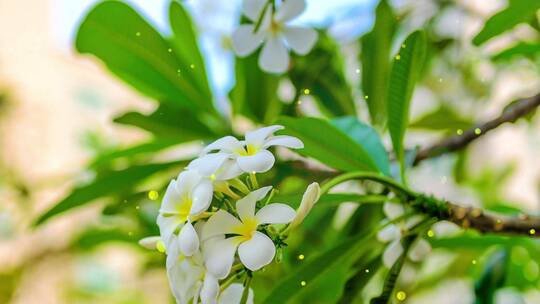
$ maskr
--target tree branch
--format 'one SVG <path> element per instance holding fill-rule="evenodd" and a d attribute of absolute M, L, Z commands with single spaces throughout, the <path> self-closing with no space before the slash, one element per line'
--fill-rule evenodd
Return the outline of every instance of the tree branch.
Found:
<path fill-rule="evenodd" d="M 503 111 L 500 116 L 494 119 L 477 125 L 463 132 L 463 134 L 450 137 L 443 140 L 431 146 L 422 149 L 418 152 L 414 161 L 414 166 L 426 159 L 438 156 L 450 152 L 456 151 L 462 149 L 481 136 L 507 122 L 513 122 L 520 118 L 525 116 L 535 110 L 540 104 L 540 93 L 532 97 L 521 99 L 508 105 Z"/>

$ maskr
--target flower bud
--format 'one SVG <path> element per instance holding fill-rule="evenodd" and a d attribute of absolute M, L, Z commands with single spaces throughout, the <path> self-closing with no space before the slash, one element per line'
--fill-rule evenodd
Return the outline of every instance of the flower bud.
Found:
<path fill-rule="evenodd" d="M 294 228 L 302 223 L 304 219 L 313 207 L 320 197 L 320 187 L 318 183 L 314 182 L 308 186 L 304 194 L 303 195 L 302 200 L 299 207 L 296 212 L 296 215 L 292 221 L 289 227 L 290 229 Z"/>
<path fill-rule="evenodd" d="M 152 237 L 147 237 L 140 240 L 138 241 L 139 245 L 147 249 L 152 250 L 156 250 L 158 246 L 158 243 L 161 242 L 161 237 L 159 236 L 150 236 Z"/>

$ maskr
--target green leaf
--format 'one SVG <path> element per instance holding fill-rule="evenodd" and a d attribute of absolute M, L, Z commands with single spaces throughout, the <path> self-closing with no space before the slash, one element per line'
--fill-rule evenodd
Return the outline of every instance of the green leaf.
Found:
<path fill-rule="evenodd" d="M 289 275 L 278 284 L 266 298 L 263 303 L 268 304 L 281 303 L 285 303 L 298 293 L 301 292 L 300 282 L 304 281 L 308 284 L 314 281 L 324 274 L 336 267 L 343 264 L 351 264 L 369 248 L 365 245 L 373 236 L 373 232 L 368 235 L 359 235 L 346 239 L 342 242 L 312 258 L 308 258 L 299 268 Z"/>
<path fill-rule="evenodd" d="M 528 22 L 536 15 L 538 9 L 540 9 L 540 0 L 510 0 L 507 7 L 497 13 L 487 20 L 482 29 L 473 39 L 473 43 L 478 46 L 494 37 L 511 29 L 518 24 Z"/>
<path fill-rule="evenodd" d="M 396 157 L 399 161 L 402 169 L 402 176 L 404 173 L 404 151 L 403 142 L 408 121 L 410 102 L 414 89 L 415 85 L 419 78 L 424 61 L 426 50 L 426 41 L 425 34 L 421 31 L 416 31 L 409 35 L 401 45 L 399 52 L 394 58 L 394 62 L 392 67 L 387 101 L 388 119 L 388 125 Z"/>
<path fill-rule="evenodd" d="M 355 117 L 343 117 L 332 120 L 332 124 L 340 129 L 344 133 L 350 137 L 359 145 L 365 149 L 379 170 L 381 172 L 386 175 L 390 174 L 388 155 L 377 132 L 370 126 L 360 121 Z"/>
<path fill-rule="evenodd" d="M 430 130 L 447 131 L 455 132 L 457 129 L 465 130 L 473 126 L 474 122 L 470 119 L 464 117 L 458 113 L 452 108 L 442 103 L 439 108 L 433 111 L 426 114 L 415 121 L 409 124 L 409 128 Z"/>
<path fill-rule="evenodd" d="M 106 152 L 99 155 L 94 159 L 90 165 L 91 168 L 96 168 L 104 166 L 115 160 L 125 158 L 131 159 L 136 156 L 145 155 L 151 154 L 179 144 L 178 139 L 162 138 L 157 138 L 150 141 L 135 145 L 122 149 L 118 149 Z"/>
<path fill-rule="evenodd" d="M 390 57 L 392 42 L 397 26 L 396 17 L 392 9 L 385 0 L 382 0 L 377 7 L 376 12 L 375 23 L 373 29 L 360 40 L 361 46 L 361 52 L 360 59 L 362 67 L 362 90 L 365 95 L 372 123 L 378 126 L 383 126 L 386 121 L 386 117 L 387 107 L 386 102 L 391 64 Z"/>
<path fill-rule="evenodd" d="M 513 46 L 500 52 L 491 58 L 495 61 L 504 61 L 509 60 L 515 57 L 525 57 L 532 58 L 536 56 L 540 55 L 540 43 L 535 43 L 521 42 Z"/>
<path fill-rule="evenodd" d="M 364 171 L 381 172 L 365 147 L 355 142 L 352 138 L 328 121 L 322 119 L 310 117 L 302 118 L 297 118 L 283 117 L 278 120 L 278 124 L 286 126 L 284 133 L 295 136 L 302 140 L 305 146 L 304 149 L 297 150 L 300 154 L 314 158 L 329 166 L 345 171 Z"/>
<path fill-rule="evenodd" d="M 315 99 L 324 113 L 331 116 L 356 115 L 356 108 L 352 94 L 352 91 L 344 75 L 344 64 L 340 54 L 339 47 L 330 37 L 319 31 L 319 37 L 316 45 L 308 55 L 293 57 L 293 68 L 289 71 L 289 76 L 296 89 L 298 97 L 309 90 L 309 95 Z"/>
<path fill-rule="evenodd" d="M 199 48 L 195 30 L 191 18 L 181 3 L 176 0 L 172 0 L 170 5 L 169 12 L 170 25 L 173 33 L 171 42 L 175 48 L 176 53 L 186 67 L 189 66 L 189 70 L 180 74 L 193 77 L 197 86 L 200 91 L 205 93 L 207 97 L 211 100 L 212 94 L 209 87 L 205 64 Z"/>
<path fill-rule="evenodd" d="M 476 299 L 475 304 L 489 304 L 494 303 L 494 296 L 496 290 L 504 285 L 509 259 L 509 253 L 507 248 L 495 251 L 489 258 L 484 270 L 480 277 L 475 284 L 475 291 Z"/>
<path fill-rule="evenodd" d="M 38 226 L 53 217 L 72 209 L 90 202 L 98 198 L 106 196 L 131 189 L 152 175 L 159 172 L 181 164 L 184 162 L 171 162 L 167 163 L 161 163 L 133 166 L 123 170 L 113 171 L 107 173 L 103 176 L 97 177 L 92 183 L 82 186 L 76 187 L 70 194 L 44 213 L 34 222 L 34 226 Z"/>
<path fill-rule="evenodd" d="M 121 229 L 116 228 L 110 229 L 97 228 L 93 228 L 85 231 L 76 238 L 73 243 L 73 246 L 84 250 L 88 250 L 107 242 L 136 242 L 138 237 L 131 236 L 125 231 Z"/>
<path fill-rule="evenodd" d="M 266 123 L 272 122 L 279 114 L 283 104 L 278 98 L 277 94 L 280 76 L 265 73 L 259 68 L 258 63 L 259 51 L 250 56 L 243 58 L 236 58 L 235 65 L 235 75 L 236 83 L 229 95 L 232 105 L 233 113 L 237 115 L 241 114 L 257 122 Z"/>
<path fill-rule="evenodd" d="M 76 39 L 76 48 L 81 53 L 92 54 L 102 60 L 112 72 L 139 91 L 158 100 L 167 100 L 194 111 L 203 111 L 207 113 L 216 113 L 212 103 L 212 99 L 193 82 L 192 77 L 188 77 L 189 65 L 180 61 L 172 47 L 157 31 L 132 8 L 123 2 L 115 1 L 104 1 L 93 8 L 85 18 L 79 28 Z"/>
<path fill-rule="evenodd" d="M 115 118 L 113 122 L 137 127 L 145 130 L 151 133 L 156 137 L 175 139 L 180 143 L 195 140 L 201 140 L 212 139 L 224 133 L 216 133 L 197 117 L 193 115 L 188 111 L 184 109 L 179 109 L 163 103 L 159 106 L 157 110 L 148 115 L 137 112 L 131 112 L 125 113 L 120 116 Z M 223 125 L 220 131 L 224 132 L 227 130 Z"/>

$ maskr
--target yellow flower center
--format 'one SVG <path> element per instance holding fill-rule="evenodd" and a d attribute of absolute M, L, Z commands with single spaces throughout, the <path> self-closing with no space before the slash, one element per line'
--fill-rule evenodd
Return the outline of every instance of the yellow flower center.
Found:
<path fill-rule="evenodd" d="M 187 219 L 190 213 L 192 205 L 192 201 L 190 197 L 186 196 L 184 196 L 180 199 L 180 202 L 177 206 L 177 210 L 179 219 L 184 223 Z"/>
<path fill-rule="evenodd" d="M 234 233 L 238 234 L 241 238 L 241 242 L 247 241 L 251 239 L 256 230 L 258 225 L 258 222 L 255 217 L 244 220 L 241 225 L 237 226 L 233 229 Z"/>
<path fill-rule="evenodd" d="M 244 148 L 242 148 L 236 151 L 237 154 L 243 156 L 251 156 L 256 154 L 259 150 L 259 148 L 253 145 L 249 144 Z"/>

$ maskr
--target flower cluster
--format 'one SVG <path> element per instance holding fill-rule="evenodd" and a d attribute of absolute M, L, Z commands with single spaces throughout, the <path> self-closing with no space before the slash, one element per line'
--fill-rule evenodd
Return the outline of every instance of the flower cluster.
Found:
<path fill-rule="evenodd" d="M 158 241 L 157 247 L 167 254 L 166 266 L 171 289 L 178 303 L 239 303 L 242 296 L 249 303 L 253 303 L 253 291 L 245 289 L 241 283 L 233 283 L 235 279 L 248 276 L 272 262 L 276 253 L 276 246 L 281 246 L 291 228 L 301 222 L 309 210 L 318 199 L 319 188 L 317 184 L 310 185 L 297 212 L 287 204 L 277 203 L 270 203 L 273 191 L 271 186 L 259 187 L 256 174 L 265 172 L 271 169 L 275 161 L 274 155 L 268 149 L 273 146 L 281 146 L 296 149 L 303 147 L 303 143 L 295 137 L 274 135 L 283 126 L 268 126 L 245 134 L 245 139 L 241 141 L 230 135 L 217 140 L 204 148 L 200 157 L 192 161 L 167 187 L 157 219 L 161 237 L 143 240 L 143 245 Z"/>
<path fill-rule="evenodd" d="M 274 73 L 282 73 L 286 71 L 289 65 L 289 48 L 298 54 L 303 55 L 307 54 L 313 47 L 318 37 L 317 33 L 314 29 L 288 25 L 288 23 L 293 19 L 299 16 L 305 9 L 306 5 L 305 0 L 293 0 L 281 1 L 281 5 L 276 8 L 276 2 L 267 0 L 244 0 L 242 8 L 243 14 L 254 23 L 240 25 L 237 30 L 233 33 L 232 40 L 234 49 L 237 55 L 243 57 L 252 53 L 264 43 L 259 59 L 259 65 L 263 71 Z"/>

